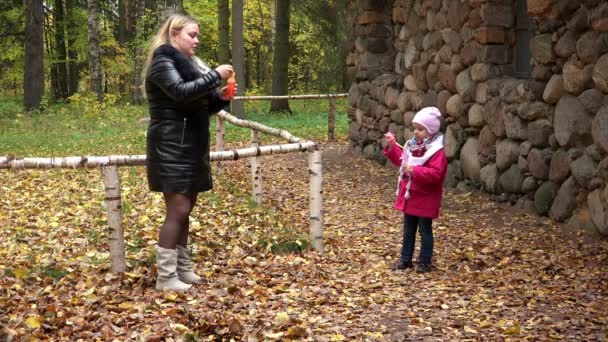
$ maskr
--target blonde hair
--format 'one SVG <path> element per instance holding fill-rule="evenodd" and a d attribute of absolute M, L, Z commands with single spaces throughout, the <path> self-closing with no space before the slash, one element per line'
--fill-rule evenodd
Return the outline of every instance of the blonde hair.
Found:
<path fill-rule="evenodd" d="M 141 80 L 142 78 L 142 89 L 144 89 L 144 97 L 145 95 L 145 83 L 148 69 L 152 61 L 154 51 L 160 46 L 164 44 L 171 44 L 171 36 L 172 32 L 179 32 L 186 26 L 190 24 L 198 24 L 198 22 L 193 18 L 189 16 L 180 14 L 173 14 L 165 21 L 158 31 L 152 38 L 148 53 L 142 71 Z M 198 57 L 193 59 L 199 64 Z"/>

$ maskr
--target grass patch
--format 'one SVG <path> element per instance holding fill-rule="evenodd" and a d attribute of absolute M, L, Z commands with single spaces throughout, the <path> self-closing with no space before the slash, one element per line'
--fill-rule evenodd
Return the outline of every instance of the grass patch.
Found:
<path fill-rule="evenodd" d="M 275 240 L 271 241 L 267 240 L 260 240 L 258 243 L 261 248 L 264 249 L 268 248 L 270 244 L 270 250 L 274 253 L 280 254 L 291 253 L 299 253 L 306 249 L 311 245 L 307 239 L 301 238 L 302 239 L 291 240 L 287 240 L 279 241 Z"/>
<path fill-rule="evenodd" d="M 81 155 L 145 154 L 145 136 L 146 126 L 138 121 L 148 116 L 147 107 L 119 103 L 101 104 L 92 103 L 85 97 L 79 97 L 70 103 L 50 105 L 44 112 L 24 113 L 21 108 L 21 100 L 13 97 L 2 97 L 0 101 L 0 155 L 14 155 L 20 157 L 51 157 Z M 293 113 L 268 113 L 270 101 L 246 101 L 246 119 L 272 127 L 284 129 L 299 137 L 318 141 L 327 140 L 329 100 L 295 100 L 290 102 Z M 336 99 L 336 112 L 335 137 L 340 140 L 348 136 L 347 99 Z M 250 138 L 250 130 L 227 124 L 225 139 L 227 143 L 248 142 Z M 214 116 L 211 121 L 211 140 L 215 141 L 215 121 Z M 277 139 L 262 135 L 262 143 Z"/>
<path fill-rule="evenodd" d="M 70 273 L 66 270 L 64 270 L 56 269 L 52 267 L 43 267 L 40 271 L 41 274 L 47 277 L 58 279 L 59 279 Z"/>
<path fill-rule="evenodd" d="M 139 122 L 143 118 L 147 118 L 147 106 L 136 106 L 125 103 L 110 103 L 99 104 L 82 95 L 69 103 L 49 105 L 43 112 L 24 113 L 21 109 L 21 99 L 9 97 L 0 98 L 0 156 L 11 154 L 20 157 L 53 157 L 91 155 L 145 154 L 145 137 L 146 125 Z M 199 194 L 199 206 L 212 208 L 214 214 L 193 218 L 203 223 L 198 227 L 201 241 L 227 241 L 226 239 L 245 239 L 247 246 L 279 253 L 300 252 L 310 247 L 307 234 L 294 228 L 300 223 L 291 222 L 289 217 L 280 217 L 273 208 L 258 205 L 250 199 L 249 185 L 243 185 L 241 180 L 229 179 L 219 176 L 214 179 L 217 184 L 216 190 Z M 122 168 L 121 185 L 123 192 L 123 221 L 127 234 L 127 251 L 131 256 L 130 263 L 153 263 L 153 259 L 145 260 L 147 241 L 156 238 L 159 217 L 163 215 L 162 203 L 157 209 L 148 210 L 149 203 L 142 204 L 130 197 L 130 193 L 141 194 L 147 193 L 144 168 Z M 268 113 L 270 101 L 256 101 L 246 102 L 246 119 L 258 122 L 271 127 L 284 129 L 299 137 L 322 142 L 327 138 L 329 100 L 300 100 L 289 102 L 293 113 Z M 106 209 L 100 199 L 86 204 L 93 209 L 80 208 L 87 215 L 86 222 L 101 229 L 89 228 L 81 234 L 88 246 L 98 246 L 106 242 Z M 335 137 L 343 140 L 348 135 L 347 99 L 337 99 L 336 104 Z M 226 124 L 226 142 L 239 145 L 249 145 L 250 130 Z M 99 265 L 107 262 L 106 255 L 87 255 L 86 262 L 90 265 Z M 77 177 L 79 170 L 71 170 L 67 182 L 80 182 L 91 177 L 85 172 Z M 62 270 L 49 269 L 41 271 L 52 278 L 63 277 Z M 218 227 L 222 228 L 211 238 L 207 238 L 210 232 L 200 232 L 205 227 Z M 262 143 L 279 142 L 278 138 L 262 135 Z M 211 118 L 211 142 L 215 142 L 215 118 Z M 14 236 L 16 242 L 26 241 L 27 236 L 18 231 Z M 76 203 L 66 203 L 69 207 L 81 206 L 87 199 L 83 199 Z M 224 247 L 210 245 L 211 249 Z M 52 177 L 51 173 L 44 174 Z"/>

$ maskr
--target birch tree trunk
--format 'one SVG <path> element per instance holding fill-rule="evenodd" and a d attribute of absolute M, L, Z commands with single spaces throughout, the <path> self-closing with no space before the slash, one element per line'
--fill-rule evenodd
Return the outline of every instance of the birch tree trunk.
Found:
<path fill-rule="evenodd" d="M 117 166 L 105 166 L 101 168 L 103 176 L 105 195 L 105 204 L 107 209 L 108 227 L 108 234 L 110 251 L 111 271 L 114 273 L 126 271 L 124 232 L 122 221 L 122 214 L 121 197 L 120 182 L 117 170 Z"/>
<path fill-rule="evenodd" d="M 90 83 L 90 87 L 91 91 L 97 94 L 98 101 L 103 101 L 102 75 L 101 62 L 101 54 L 99 32 L 99 24 L 97 8 L 97 0 L 87 0 L 88 8 L 88 40 Z"/>
<path fill-rule="evenodd" d="M 309 215 L 310 227 L 310 236 L 311 246 L 318 251 L 322 253 L 324 249 L 323 242 L 323 209 L 322 186 L 322 156 L 320 151 L 316 150 L 309 154 L 310 187 L 309 203 L 310 217 Z"/>
<path fill-rule="evenodd" d="M 262 205 L 262 186 L 261 163 L 260 158 L 257 156 L 250 158 L 251 169 L 252 183 L 252 195 L 253 199 L 258 205 Z M 255 130 L 251 130 L 251 141 L 252 147 L 259 148 L 260 144 L 259 133 Z"/>
<path fill-rule="evenodd" d="M 26 17 L 25 20 L 25 39 L 24 84 L 24 109 L 29 110 L 34 109 L 40 106 L 44 90 L 44 70 L 43 59 L 44 55 L 43 40 L 43 4 L 42 0 L 25 0 Z"/>

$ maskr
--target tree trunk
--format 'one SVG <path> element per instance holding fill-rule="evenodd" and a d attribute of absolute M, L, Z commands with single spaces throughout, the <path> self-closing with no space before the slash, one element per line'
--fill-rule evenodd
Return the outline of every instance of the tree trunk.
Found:
<path fill-rule="evenodd" d="M 54 88 L 53 94 L 56 99 L 66 99 L 68 95 L 68 75 L 66 63 L 67 53 L 66 54 L 65 31 L 65 21 L 63 0 L 55 0 L 55 18 L 54 22 L 55 36 L 55 55 L 56 59 L 55 66 L 55 82 L 53 82 Z"/>
<path fill-rule="evenodd" d="M 118 16 L 117 39 L 120 47 L 124 49 L 127 45 L 126 26 L 126 10 L 125 1 L 129 0 L 118 0 Z M 126 79 L 125 74 L 120 74 L 118 82 L 118 90 L 119 94 L 124 96 L 126 91 Z"/>
<path fill-rule="evenodd" d="M 238 85 L 238 91 L 237 95 L 241 96 L 244 94 L 246 86 L 245 81 L 244 47 L 243 28 L 243 0 L 232 0 L 232 61 L 236 75 Z M 245 118 L 244 101 L 233 101 L 231 104 L 232 114 L 233 114 L 240 118 Z"/>
<path fill-rule="evenodd" d="M 30 110 L 38 107 L 41 103 L 42 97 L 44 93 L 44 68 L 43 59 L 44 55 L 43 40 L 43 5 L 42 0 L 25 0 L 26 15 L 25 26 L 25 39 L 24 84 L 24 109 Z"/>
<path fill-rule="evenodd" d="M 79 78 L 80 80 L 79 70 L 79 66 L 76 48 L 76 34 L 75 15 L 74 11 L 76 5 L 75 0 L 66 0 L 66 15 L 67 21 L 66 30 L 68 34 L 67 44 L 68 64 L 68 86 L 67 95 L 68 97 L 78 92 Z"/>
<path fill-rule="evenodd" d="M 221 64 L 225 64 L 230 62 L 230 17 L 229 0 L 218 0 L 218 37 L 219 41 L 218 52 L 218 62 Z"/>
<path fill-rule="evenodd" d="M 290 15 L 290 0 L 277 0 L 276 5 L 275 26 L 276 32 L 274 40 L 273 53 L 272 88 L 272 95 L 288 95 L 288 89 L 289 39 Z M 282 112 L 286 111 L 291 113 L 289 106 L 288 100 L 272 100 L 270 112 Z"/>
<path fill-rule="evenodd" d="M 99 27 L 97 7 L 97 0 L 87 0 L 88 14 L 88 41 L 89 53 L 88 55 L 89 59 L 90 87 L 91 91 L 97 94 L 98 101 L 103 101 L 102 75 L 101 62 L 101 54 L 99 32 Z"/>
<path fill-rule="evenodd" d="M 132 33 L 133 37 L 138 36 L 145 36 L 147 40 L 148 31 L 153 29 L 153 26 L 157 26 L 157 21 L 152 19 L 157 19 L 156 12 L 156 1 L 138 0 L 130 0 L 132 12 L 135 7 L 136 10 L 132 18 L 138 22 L 138 26 L 133 24 L 132 29 Z M 141 44 L 134 44 L 134 50 L 133 55 L 135 59 L 134 64 L 134 68 L 132 90 L 132 103 L 137 104 L 142 104 L 144 100 L 142 73 L 143 65 L 145 61 L 145 52 Z M 151 17 L 146 20 L 144 18 L 144 14 L 147 9 L 152 13 Z"/>
<path fill-rule="evenodd" d="M 160 3 L 159 6 L 161 9 L 160 17 L 160 21 L 163 22 L 170 16 L 177 13 L 184 13 L 183 2 L 182 0 L 165 0 Z"/>

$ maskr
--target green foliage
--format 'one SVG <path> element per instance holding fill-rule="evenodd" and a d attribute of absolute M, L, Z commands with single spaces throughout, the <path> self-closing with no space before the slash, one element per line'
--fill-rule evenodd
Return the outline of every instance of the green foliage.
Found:
<path fill-rule="evenodd" d="M 0 6 L 0 22 L 3 22 L 0 26 L 0 36 L 3 36 L 0 40 L 0 64 L 2 68 L 0 75 L 0 94 L 13 95 L 22 94 L 23 82 L 24 54 L 23 38 L 24 24 L 24 8 L 22 4 L 18 6 L 10 7 L 4 4 Z"/>
<path fill-rule="evenodd" d="M 41 157 L 83 155 L 137 154 L 145 154 L 145 124 L 140 123 L 140 119 L 148 117 L 146 106 L 138 106 L 120 102 L 116 95 L 108 95 L 103 103 L 97 102 L 93 93 L 78 93 L 71 97 L 69 103 L 49 105 L 45 111 L 33 114 L 23 112 L 20 99 L 16 97 L 0 98 L 0 155 L 12 154 L 23 157 Z M 263 123 L 268 126 L 284 129 L 299 137 L 320 141 L 327 138 L 328 100 L 301 100 L 289 102 L 294 114 L 277 113 L 268 115 L 269 101 L 252 101 L 246 102 L 247 119 Z M 346 99 L 339 99 L 336 103 L 336 118 L 335 133 L 337 139 L 346 138 L 348 129 L 347 104 Z M 226 124 L 226 142 L 230 143 L 248 141 L 250 137 L 250 130 Z M 214 143 L 215 116 L 211 121 L 211 138 Z M 273 137 L 262 135 L 262 143 L 273 141 Z"/>
<path fill-rule="evenodd" d="M 345 36 L 345 0 L 321 0 L 313 2 L 292 2 L 290 37 L 289 92 L 293 94 L 327 92 L 342 92 L 343 67 L 345 59 L 341 46 Z M 105 92 L 124 100 L 129 99 L 133 91 L 133 81 L 145 58 L 150 39 L 160 25 L 161 13 L 158 9 L 146 9 L 139 19 L 139 10 L 133 9 L 134 31 L 125 44 L 118 42 L 117 2 L 104 2 L 99 18 L 102 55 L 102 65 Z M 244 1 L 244 31 L 247 78 L 246 90 L 249 95 L 270 94 L 272 75 L 272 1 Z M 18 96 L 23 93 L 24 48 L 22 41 L 24 26 L 24 7 L 20 1 L 0 5 L 0 22 L 7 23 L 0 26 L 0 63 L 3 67 L 0 77 L 0 95 Z M 217 0 L 188 0 L 184 2 L 184 11 L 197 19 L 200 26 L 200 47 L 196 55 L 211 66 L 217 65 L 218 36 L 217 31 Z M 84 3 L 79 2 L 65 14 L 65 40 L 76 53 L 75 61 L 78 68 L 81 90 L 88 90 L 88 41 L 87 12 Z M 55 46 L 53 8 L 54 2 L 50 2 L 45 13 L 45 25 L 44 30 L 46 91 L 50 92 L 52 86 L 50 81 L 51 69 L 59 61 Z M 154 8 L 162 6 L 155 3 Z"/>
<path fill-rule="evenodd" d="M 217 59 L 218 36 L 217 29 L 217 1 L 207 0 L 193 0 L 189 1 L 184 1 L 184 10 L 198 21 L 200 30 L 199 37 L 200 46 L 197 52 L 197 56 L 206 63 L 210 65 L 217 65 Z"/>
<path fill-rule="evenodd" d="M 84 92 L 82 93 L 77 93 L 69 97 L 71 103 L 71 107 L 78 109 L 78 112 L 82 113 L 85 119 L 94 118 L 99 117 L 110 110 L 114 109 L 114 106 L 118 99 L 116 95 L 110 94 L 106 94 L 102 103 L 97 100 L 97 95 L 91 92 Z"/>

